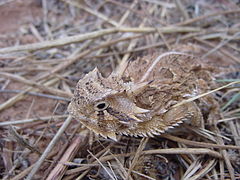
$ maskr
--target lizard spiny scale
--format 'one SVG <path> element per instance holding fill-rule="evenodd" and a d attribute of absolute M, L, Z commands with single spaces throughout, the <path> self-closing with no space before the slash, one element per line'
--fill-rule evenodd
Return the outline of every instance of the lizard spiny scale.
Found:
<path fill-rule="evenodd" d="M 85 126 L 96 133 L 116 140 L 116 134 L 124 134 L 134 136 L 144 136 L 163 133 L 170 128 L 174 128 L 184 121 L 190 120 L 195 124 L 200 124 L 203 118 L 199 106 L 194 102 L 190 102 L 174 108 L 173 105 L 192 97 L 207 91 L 206 86 L 201 86 L 202 82 L 213 82 L 213 78 L 209 72 L 203 68 L 201 61 L 197 58 L 180 52 L 169 52 L 159 55 L 147 56 L 121 64 L 119 68 L 106 78 L 102 77 L 101 73 L 96 68 L 84 76 L 78 83 L 71 102 L 68 107 L 68 111 Z M 200 76 L 204 73 L 204 77 Z"/>

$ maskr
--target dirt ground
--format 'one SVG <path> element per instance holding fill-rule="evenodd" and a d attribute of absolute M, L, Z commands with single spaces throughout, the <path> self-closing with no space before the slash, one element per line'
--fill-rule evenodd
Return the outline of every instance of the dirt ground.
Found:
<path fill-rule="evenodd" d="M 27 0 L 25 1 L 19 0 L 7 3 L 1 6 L 0 7 L 0 30 L 1 36 L 0 47 L 6 47 L 18 44 L 18 43 L 22 44 L 33 43 L 38 41 L 34 35 L 30 35 L 26 31 L 26 27 L 33 24 L 37 25 L 37 21 L 39 24 L 43 17 L 43 13 L 41 3 L 41 1 L 35 0 Z M 6 109 L 5 111 L 1 112 L 1 119 L 6 120 L 4 121 L 18 120 L 26 118 L 27 119 L 33 117 L 49 116 L 52 115 L 57 104 L 57 102 L 53 100 L 39 97 L 37 98 L 33 96 L 28 96 L 10 108 Z M 20 83 L 15 82 L 8 84 L 7 89 L 14 90 L 21 90 L 25 87 Z M 4 103 L 8 99 L 14 96 L 14 94 L 8 93 L 1 93 L 0 99 L 0 103 Z M 4 65 L 9 60 L 3 61 L 1 66 L 4 67 Z"/>
<path fill-rule="evenodd" d="M 240 107 L 239 103 L 240 55 L 240 2 L 236 0 L 186 1 L 172 0 L 166 1 L 144 0 L 98 1 L 92 0 L 70 1 L 60 0 L 1 0 L 0 5 L 0 150 L 0 179 L 55 179 L 162 179 L 166 180 L 191 179 L 240 179 L 240 173 L 240 128 L 239 119 Z M 79 121 L 74 119 L 68 128 L 60 137 L 45 159 L 36 170 L 34 176 L 30 177 L 37 163 L 53 138 L 64 123 L 68 116 L 67 108 L 78 80 L 97 66 L 105 77 L 110 74 L 118 65 L 122 61 L 156 53 L 166 52 L 171 50 L 185 52 L 199 57 L 210 67 L 217 67 L 215 71 L 218 87 L 228 86 L 213 93 L 220 107 L 220 117 L 214 127 L 206 124 L 204 130 L 194 129 L 185 129 L 185 133 L 169 133 L 151 138 L 145 138 L 121 136 L 117 142 L 95 135 L 82 126 Z"/>

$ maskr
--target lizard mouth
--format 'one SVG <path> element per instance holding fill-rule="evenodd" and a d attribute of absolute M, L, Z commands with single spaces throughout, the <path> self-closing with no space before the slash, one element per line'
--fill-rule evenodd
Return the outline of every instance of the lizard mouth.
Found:
<path fill-rule="evenodd" d="M 73 114 L 75 113 L 70 112 L 71 115 L 77 119 L 80 120 L 81 123 L 90 130 L 91 130 L 95 133 L 104 137 L 105 138 L 109 138 L 115 141 L 117 141 L 116 134 L 114 131 L 99 131 L 101 130 L 97 127 L 93 125 L 95 124 L 90 122 L 94 122 L 94 120 L 85 116 L 79 115 L 77 115 L 77 117 Z"/>
<path fill-rule="evenodd" d="M 131 124 L 133 122 L 141 122 L 143 121 L 137 118 L 137 117 L 132 115 L 132 116 L 126 114 L 113 109 L 114 108 L 108 107 L 106 110 L 108 113 L 114 117 L 119 120 L 120 123 L 125 124 Z"/>

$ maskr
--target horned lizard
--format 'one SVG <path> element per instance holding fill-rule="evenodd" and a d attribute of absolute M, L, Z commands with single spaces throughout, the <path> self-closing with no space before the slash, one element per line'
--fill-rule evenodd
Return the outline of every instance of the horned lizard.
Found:
<path fill-rule="evenodd" d="M 194 125 L 200 125 L 203 120 L 203 116 L 200 107 L 202 103 L 192 101 L 175 107 L 174 105 L 182 101 L 205 92 L 210 88 L 213 81 L 213 77 L 209 71 L 204 66 L 198 58 L 181 52 L 169 52 L 158 55 L 146 56 L 120 65 L 118 69 L 114 71 L 106 78 L 101 75 L 97 68 L 87 74 L 78 82 L 71 102 L 68 108 L 69 113 L 77 119 L 88 128 L 98 134 L 116 140 L 116 134 L 121 134 L 135 136 L 149 136 L 158 135 L 173 127 L 177 126 L 185 121 L 190 121 Z"/>

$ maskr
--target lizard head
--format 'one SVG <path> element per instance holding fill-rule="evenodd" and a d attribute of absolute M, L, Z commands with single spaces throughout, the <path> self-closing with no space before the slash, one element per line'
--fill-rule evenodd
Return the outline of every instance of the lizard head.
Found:
<path fill-rule="evenodd" d="M 129 129 L 137 128 L 138 124 L 143 120 L 140 117 L 149 112 L 149 110 L 138 107 L 134 102 L 132 97 L 134 93 L 137 93 L 143 90 L 147 85 L 147 83 L 141 83 L 137 85 L 131 82 L 124 82 L 121 77 L 119 73 L 113 73 L 105 78 L 101 74 L 96 67 L 95 69 L 87 74 L 78 82 L 75 90 L 74 95 L 69 105 L 68 110 L 71 115 L 77 119 L 84 125 L 88 128 L 96 133 L 109 138 L 116 140 L 116 133 L 128 134 Z"/>

